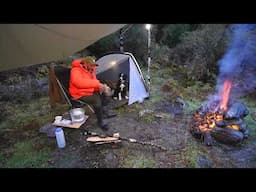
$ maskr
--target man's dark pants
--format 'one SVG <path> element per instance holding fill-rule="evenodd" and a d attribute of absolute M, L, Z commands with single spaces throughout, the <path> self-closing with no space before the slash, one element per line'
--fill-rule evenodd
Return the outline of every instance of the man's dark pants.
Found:
<path fill-rule="evenodd" d="M 84 96 L 78 99 L 85 102 L 93 106 L 93 108 L 94 108 L 97 119 L 98 125 L 101 127 L 103 124 L 103 104 L 104 98 L 102 97 L 105 97 L 97 92 L 90 96 Z"/>

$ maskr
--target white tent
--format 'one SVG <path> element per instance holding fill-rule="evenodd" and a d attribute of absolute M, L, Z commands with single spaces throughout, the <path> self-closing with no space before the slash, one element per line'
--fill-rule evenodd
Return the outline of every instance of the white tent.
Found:
<path fill-rule="evenodd" d="M 19 67 L 49 62 L 64 59 L 85 48 L 94 43 L 101 38 L 110 34 L 125 26 L 124 24 L 0 24 L 0 71 L 18 68 Z"/>
<path fill-rule="evenodd" d="M 149 93 L 146 86 L 144 77 L 143 76 L 139 66 L 134 56 L 130 53 L 124 52 L 126 53 L 111 53 L 104 56 L 100 58 L 96 61 L 99 65 L 96 72 L 98 78 L 102 80 L 117 82 L 119 77 L 119 73 L 123 72 L 127 75 L 129 83 L 129 96 L 128 105 L 129 105 L 135 102 L 142 102 L 145 98 L 149 97 Z"/>

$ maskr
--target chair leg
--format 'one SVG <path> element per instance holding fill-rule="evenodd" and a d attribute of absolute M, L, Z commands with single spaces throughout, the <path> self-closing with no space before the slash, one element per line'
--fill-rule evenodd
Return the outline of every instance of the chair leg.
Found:
<path fill-rule="evenodd" d="M 94 109 L 89 105 L 90 104 L 85 103 L 90 110 L 94 113 L 95 113 Z"/>

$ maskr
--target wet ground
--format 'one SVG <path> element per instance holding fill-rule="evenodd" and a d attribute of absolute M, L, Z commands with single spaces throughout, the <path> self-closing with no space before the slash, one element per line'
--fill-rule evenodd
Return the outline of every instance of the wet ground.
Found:
<path fill-rule="evenodd" d="M 129 112 L 107 120 L 111 128 L 106 132 L 94 126 L 96 122 L 95 118 L 91 117 L 82 128 L 76 130 L 65 128 L 64 129 L 66 137 L 67 146 L 65 149 L 57 150 L 53 157 L 55 164 L 59 167 L 107 167 L 111 168 L 122 167 L 170 167 L 174 166 L 174 153 L 178 153 L 178 151 L 185 147 L 187 134 L 186 126 L 176 126 L 175 119 L 171 121 L 157 119 L 151 122 L 143 122 L 143 120 L 139 119 L 138 114 L 133 112 Z M 137 139 L 136 140 L 141 143 L 133 143 L 123 140 L 121 143 L 96 145 L 86 141 L 87 136 L 86 134 L 88 130 L 91 131 L 96 132 L 101 135 L 107 134 L 112 135 L 118 132 L 120 137 Z M 61 162 L 63 159 L 61 155 L 66 156 L 66 152 L 71 154 L 69 155 L 77 158 L 72 158 L 72 161 L 67 164 Z M 161 146 L 167 149 L 166 152 L 157 146 Z"/>
<path fill-rule="evenodd" d="M 105 132 L 95 126 L 96 120 L 94 114 L 91 114 L 87 122 L 79 129 L 72 129 L 64 128 L 67 145 L 64 149 L 56 149 L 49 160 L 49 167 L 74 168 L 146 168 L 190 168 L 194 167 L 209 168 L 251 168 L 256 166 L 256 151 L 255 138 L 251 137 L 246 141 L 235 146 L 226 145 L 215 142 L 210 147 L 192 137 L 189 131 L 192 119 L 190 114 L 184 114 L 182 108 L 172 103 L 164 103 L 163 107 L 157 105 L 148 109 L 145 100 L 145 104 L 136 104 L 132 106 L 124 106 L 116 110 L 118 116 L 106 120 L 110 126 L 109 130 Z M 140 143 L 132 143 L 124 140 L 120 143 L 116 143 L 97 145 L 90 143 L 86 141 L 88 131 L 92 131 L 102 135 L 111 135 L 118 132 L 120 137 L 136 139 Z M 56 146 L 55 138 L 48 138 L 49 142 Z"/>
<path fill-rule="evenodd" d="M 117 116 L 106 120 L 109 124 L 110 128 L 106 133 L 96 126 L 96 116 L 86 109 L 86 113 L 90 117 L 80 129 L 63 128 L 65 135 L 66 143 L 66 147 L 58 150 L 55 137 L 50 137 L 46 134 L 39 131 L 42 126 L 49 124 L 53 120 L 55 115 L 60 115 L 68 110 L 58 111 L 49 108 L 49 101 L 48 97 L 36 99 L 34 106 L 19 104 L 1 103 L 0 124 L 0 167 L 36 167 L 71 168 L 196 168 L 252 168 L 256 167 L 256 136 L 255 131 L 256 125 L 256 121 L 251 118 L 249 127 L 251 134 L 248 139 L 237 145 L 225 145 L 214 141 L 213 146 L 207 146 L 203 143 L 192 136 L 189 131 L 192 121 L 192 114 L 186 111 L 193 108 L 185 99 L 178 102 L 169 97 L 177 97 L 171 95 L 167 92 L 159 91 L 160 85 L 152 85 L 152 97 L 146 100 L 142 103 L 135 103 L 129 106 L 123 100 L 122 102 L 111 100 L 108 106 L 117 114 Z M 86 141 L 89 136 L 87 131 L 94 132 L 100 135 L 113 135 L 113 133 L 119 133 L 121 138 L 132 139 L 136 139 L 138 143 L 133 143 L 126 140 L 122 139 L 120 143 L 114 143 L 98 145 L 93 144 Z M 28 158 L 22 155 L 28 152 L 20 146 L 24 145 L 31 154 Z M 30 158 L 31 162 L 38 162 L 34 165 L 25 162 Z M 46 150 L 49 156 L 39 156 Z M 254 102 L 251 108 L 255 109 Z M 22 165 L 17 163 L 25 161 Z M 161 78 L 158 83 L 162 83 Z M 255 114 L 255 110 L 250 112 Z M 34 157 L 39 159 L 33 160 Z"/>

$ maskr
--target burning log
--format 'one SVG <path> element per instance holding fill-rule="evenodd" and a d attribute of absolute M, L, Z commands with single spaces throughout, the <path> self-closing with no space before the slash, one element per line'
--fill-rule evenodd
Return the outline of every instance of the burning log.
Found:
<path fill-rule="evenodd" d="M 245 121 L 243 119 L 239 118 L 237 119 L 225 119 L 224 122 L 226 126 L 233 125 L 239 125 L 243 123 Z"/>
<path fill-rule="evenodd" d="M 249 130 L 246 123 L 243 121 L 240 125 L 240 131 L 244 134 L 244 138 L 248 138 L 249 136 Z"/>
<path fill-rule="evenodd" d="M 239 131 L 233 129 L 229 129 L 220 127 L 215 127 L 211 132 L 212 137 L 213 137 L 217 140 L 223 143 L 232 144 L 236 144 L 242 141 L 244 137 L 243 133 Z"/>
<path fill-rule="evenodd" d="M 211 146 L 213 142 L 212 143 L 212 138 L 220 142 L 228 144 L 235 144 L 240 142 L 249 137 L 249 131 L 246 123 L 243 118 L 249 114 L 249 112 L 245 105 L 239 102 L 235 102 L 231 105 L 227 105 L 226 112 L 221 109 L 221 105 L 217 105 L 215 100 L 213 108 L 209 103 L 204 103 L 194 115 L 194 121 L 190 131 L 194 137 L 202 140 L 207 146 Z M 218 106 L 218 108 L 214 107 Z"/>
<path fill-rule="evenodd" d="M 218 127 L 225 127 L 226 125 L 224 121 L 222 119 L 221 121 L 217 121 L 215 122 Z"/>

